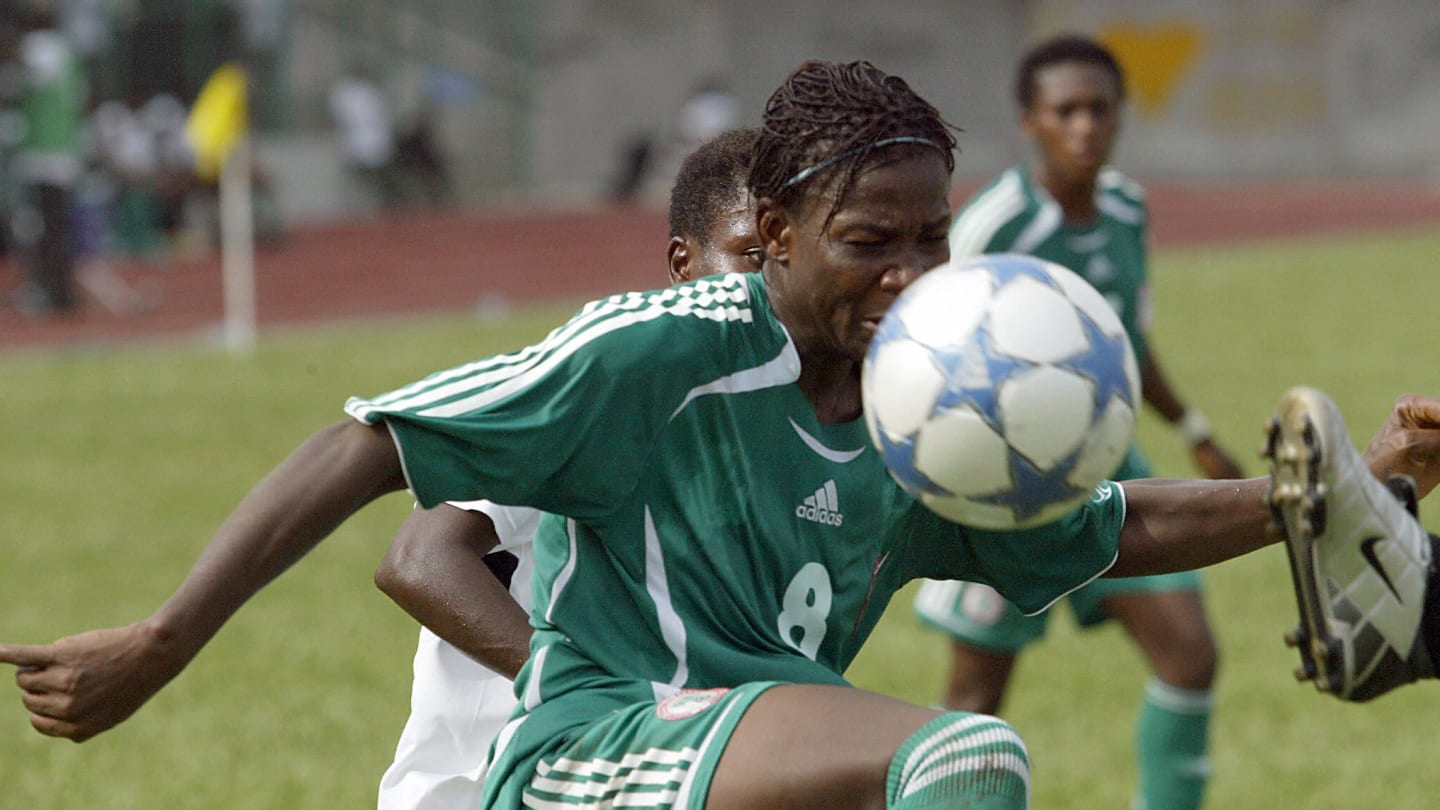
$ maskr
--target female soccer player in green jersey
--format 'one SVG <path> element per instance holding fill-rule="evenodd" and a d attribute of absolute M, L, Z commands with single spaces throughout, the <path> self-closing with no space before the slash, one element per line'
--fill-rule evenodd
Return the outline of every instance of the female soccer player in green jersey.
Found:
<path fill-rule="evenodd" d="M 539 514 L 535 509 L 480 502 L 450 503 L 410 513 L 374 575 L 376 584 L 423 625 L 414 659 L 411 710 L 392 763 L 381 779 L 377 810 L 472 810 L 479 807 L 490 746 L 516 706 L 512 681 L 529 655 L 530 573 L 533 567 L 532 542 Z M 763 254 L 755 228 L 755 208 L 746 185 L 757 129 L 729 130 L 704 143 L 682 160 L 671 189 L 666 270 L 672 283 L 732 272 L 758 272 Z"/>
<path fill-rule="evenodd" d="M 478 497 L 539 508 L 531 655 L 517 681 L 518 710 L 496 742 L 485 800 L 486 807 L 635 805 L 695 808 L 1020 808 L 1028 804 L 1029 762 L 1015 730 L 996 718 L 917 706 L 846 685 L 842 674 L 899 586 L 918 577 L 983 580 L 1025 609 L 1038 610 L 1094 576 L 1162 573 L 1216 563 L 1267 546 L 1266 480 L 1106 482 L 1083 508 L 1051 525 L 1021 532 L 978 531 L 941 520 L 894 484 L 864 433 L 858 371 L 885 309 L 913 280 L 948 257 L 949 187 L 954 142 L 946 123 L 904 81 L 864 63 L 807 62 L 790 75 L 769 101 L 749 177 L 765 259 L 761 274 L 737 274 L 592 302 L 538 345 L 434 374 L 384 395 L 348 401 L 350 420 L 319 431 L 246 495 L 181 588 L 149 624 L 162 640 L 213 632 L 212 604 L 228 607 L 239 587 L 224 578 L 227 558 L 263 559 L 258 577 L 284 568 L 273 549 L 316 542 L 380 494 L 409 487 L 423 506 Z M 59 699 L 37 689 L 25 692 L 33 723 L 44 730 Z M 0 648 L 0 659 L 42 669 L 54 650 Z M 1372 470 L 1407 463 L 1384 441 L 1367 461 Z M 796 507 L 823 494 L 828 507 L 823 521 Z M 1385 430 L 1415 442 L 1414 427 L 1398 421 Z"/>

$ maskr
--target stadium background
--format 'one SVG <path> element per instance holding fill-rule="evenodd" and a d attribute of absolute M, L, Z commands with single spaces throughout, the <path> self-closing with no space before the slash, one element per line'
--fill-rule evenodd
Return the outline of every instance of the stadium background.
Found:
<path fill-rule="evenodd" d="M 182 4 L 97 2 L 110 9 L 114 35 L 94 89 L 99 97 L 169 92 L 190 103 L 212 69 L 238 48 L 251 56 L 255 158 L 268 175 L 289 240 L 258 254 L 260 324 L 495 305 L 555 295 L 580 297 L 651 283 L 664 233 L 662 201 L 672 161 L 659 160 L 641 194 L 622 207 L 606 200 L 627 143 L 644 134 L 663 142 L 678 108 L 697 84 L 718 77 L 735 93 L 742 121 L 756 120 L 769 89 L 803 57 L 865 58 L 906 77 L 963 129 L 956 197 L 1026 152 L 1014 135 L 1010 81 L 1015 55 L 1037 36 L 1069 29 L 1095 32 L 1114 47 L 1130 70 L 1132 103 L 1116 159 L 1152 190 L 1157 244 L 1440 220 L 1440 10 L 1419 1 L 1216 3 L 1126 3 L 1115 0 L 912 0 L 883 4 L 797 0 L 783 3 L 545 0 L 195 0 Z M 438 138 L 451 163 L 460 205 L 440 216 L 382 217 L 348 184 L 328 120 L 326 92 L 347 64 L 375 66 L 403 118 L 425 99 L 436 104 Z M 214 334 L 220 314 L 219 257 L 189 255 L 165 266 L 133 265 L 123 271 L 159 293 L 160 309 L 144 318 L 117 319 L 92 306 L 79 317 L 53 322 L 24 320 L 0 308 L 0 347 L 87 343 L 151 334 Z M 13 261 L 0 267 L 0 289 L 12 287 L 19 272 Z"/>
<path fill-rule="evenodd" d="M 340 418 L 339 402 L 541 334 L 568 310 L 528 304 L 654 284 L 662 270 L 664 215 L 653 195 L 623 206 L 604 199 L 619 149 L 637 130 L 662 130 L 693 83 L 722 65 L 751 120 L 767 92 L 802 56 L 866 57 L 911 79 L 965 129 L 955 196 L 1025 152 L 1014 140 L 1007 79 L 1023 43 L 1067 27 L 1137 39 L 1154 78 L 1138 84 L 1117 161 L 1151 188 L 1156 238 L 1157 326 L 1178 383 L 1210 412 L 1221 435 L 1254 473 L 1259 423 L 1285 385 L 1305 381 L 1334 392 L 1358 434 L 1379 422 L 1392 395 L 1409 389 L 1437 393 L 1431 355 L 1440 195 L 1436 182 L 1440 13 L 1421 1 L 1217 3 L 1019 2 L 487 2 L 483 0 L 258 0 L 283 45 L 259 79 L 257 152 L 274 173 L 290 236 L 257 254 L 262 339 L 253 356 L 229 357 L 219 350 L 220 265 L 212 256 L 123 269 L 162 292 L 158 311 L 123 319 L 89 306 L 75 318 L 30 321 L 0 307 L 0 594 L 0 640 L 34 642 L 143 617 L 169 594 L 236 497 L 314 429 Z M 375 591 L 368 574 L 409 503 L 398 496 L 366 511 L 243 609 L 181 677 L 121 727 L 79 747 L 31 733 L 15 692 L 0 695 L 0 807 L 368 807 L 405 715 L 415 624 Z M 1213 808 L 1433 808 L 1440 783 L 1433 761 L 1433 683 L 1363 706 L 1340 706 L 1289 682 L 1295 657 L 1278 638 L 1295 618 L 1282 556 L 1275 548 L 1209 571 L 1223 658 Z M 1119 632 L 1076 633 L 1067 619 L 1019 677 L 1011 711 L 1037 761 L 1036 808 L 1125 807 L 1132 782 L 1129 726 L 1142 667 Z M 401 96 L 438 80 L 451 94 L 441 126 L 463 190 L 461 205 L 445 213 L 382 217 L 348 195 L 324 110 L 323 92 L 353 49 L 381 55 Z M 850 674 L 862 685 L 922 702 L 933 698 L 943 672 L 942 646 L 911 622 L 903 595 Z M 146 81 L 192 96 L 216 63 L 214 1 L 114 3 L 154 14 L 148 36 L 178 45 Z M 1188 469 L 1179 440 L 1149 420 L 1142 434 L 1166 474 Z M 0 290 L 16 274 L 0 266 Z"/>

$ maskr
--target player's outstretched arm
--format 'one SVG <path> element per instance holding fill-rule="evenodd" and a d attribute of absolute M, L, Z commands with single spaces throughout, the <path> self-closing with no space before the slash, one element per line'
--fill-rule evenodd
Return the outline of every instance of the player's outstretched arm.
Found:
<path fill-rule="evenodd" d="M 1133 576 L 1204 567 L 1256 550 L 1280 539 L 1266 530 L 1271 516 L 1265 498 L 1268 487 L 1268 478 L 1228 481 L 1201 481 L 1150 479 L 1123 483 L 1128 504 L 1120 541 L 1120 555 L 1108 576 Z M 1404 473 L 1415 479 L 1421 498 L 1440 482 L 1440 398 L 1407 395 L 1399 398 L 1364 454 L 1367 465 L 1377 475 Z"/>
<path fill-rule="evenodd" d="M 122 722 L 179 673 L 242 604 L 301 557 L 357 510 L 381 495 L 405 486 L 397 451 L 386 429 L 347 421 L 318 431 L 250 491 L 216 533 L 175 593 L 152 616 L 126 626 L 86 632 L 43 645 L 0 645 L 0 662 L 18 665 L 16 680 L 36 731 L 82 742 Z"/>
<path fill-rule="evenodd" d="M 442 504 L 430 509 L 416 509 L 401 527 L 375 574 L 376 585 L 411 615 L 438 636 L 491 669 L 513 680 L 526 660 L 531 632 L 527 614 L 483 560 L 500 542 L 493 520 L 483 513 Z"/>
<path fill-rule="evenodd" d="M 1146 479 L 1123 482 L 1127 508 L 1121 533 L 1119 557 L 1106 576 L 1129 577 L 1201 568 L 1254 551 L 1278 540 L 1266 532 L 1270 514 L 1264 503 L 1268 478 L 1221 481 L 1166 479 Z"/>

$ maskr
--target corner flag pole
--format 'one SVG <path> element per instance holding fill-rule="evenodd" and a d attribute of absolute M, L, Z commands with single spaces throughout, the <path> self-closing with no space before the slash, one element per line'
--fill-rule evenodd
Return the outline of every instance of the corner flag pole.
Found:
<path fill-rule="evenodd" d="M 251 175 L 251 144 L 248 136 L 242 136 L 224 162 L 219 179 L 219 209 L 225 344 L 231 351 L 249 351 L 255 345 L 257 328 Z"/>
<path fill-rule="evenodd" d="M 197 176 L 218 182 L 225 342 L 232 351 L 246 351 L 253 347 L 257 331 L 251 176 L 252 172 L 252 144 L 249 136 L 247 79 L 243 64 L 231 61 L 216 69 L 200 91 L 187 121 L 187 135 L 195 154 Z"/>

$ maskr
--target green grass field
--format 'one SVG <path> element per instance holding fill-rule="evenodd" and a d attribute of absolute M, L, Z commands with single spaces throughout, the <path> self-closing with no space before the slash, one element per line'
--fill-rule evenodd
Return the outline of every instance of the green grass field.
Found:
<path fill-rule="evenodd" d="M 218 524 L 244 491 L 312 431 L 337 419 L 345 396 L 386 390 L 437 368 L 522 345 L 568 314 L 569 306 L 529 311 L 502 321 L 434 319 L 269 334 L 251 358 L 182 345 L 0 358 L 0 421 L 5 425 L 0 480 L 0 641 L 33 642 L 144 617 L 172 591 Z M 371 573 L 410 502 L 394 494 L 372 506 L 244 608 L 185 673 L 125 724 L 81 746 L 32 733 L 6 666 L 0 690 L 0 806 L 30 808 L 366 808 L 407 714 L 415 625 L 371 585 Z M 1305 382 L 1332 392 L 1361 442 L 1383 418 L 1394 396 L 1406 391 L 1440 392 L 1432 331 L 1440 235 L 1419 232 L 1165 252 L 1156 256 L 1157 349 L 1179 391 L 1210 413 L 1220 439 L 1258 475 L 1260 426 L 1286 386 Z M 1296 658 L 1279 640 L 1295 618 L 1283 551 L 1272 548 L 1208 571 L 1208 604 L 1223 650 L 1210 808 L 1428 808 L 1440 792 L 1430 715 L 1440 684 L 1412 687 L 1367 706 L 1344 705 L 1291 681 Z M 1134 649 L 1113 627 L 1079 634 L 1063 609 L 1049 638 L 1022 660 L 1006 712 L 1031 746 L 1036 808 L 1124 808 L 1134 781 L 1129 733 L 1145 672 Z M 919 702 L 933 701 L 944 673 L 944 644 L 911 620 L 907 591 L 897 599 L 850 674 L 855 683 Z M 1190 475 L 1180 440 L 1152 420 L 1141 423 L 1141 438 L 1163 475 Z M 1431 503 L 1425 516 L 1440 527 L 1440 509 Z"/>

